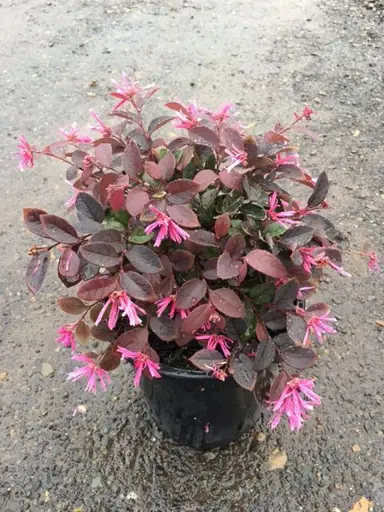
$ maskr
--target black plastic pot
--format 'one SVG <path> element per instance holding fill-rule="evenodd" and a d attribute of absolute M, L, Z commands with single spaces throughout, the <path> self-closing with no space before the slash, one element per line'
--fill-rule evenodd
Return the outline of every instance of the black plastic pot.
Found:
<path fill-rule="evenodd" d="M 193 370 L 178 369 L 163 365 L 160 371 L 162 379 L 150 379 L 143 377 L 141 381 L 141 387 L 150 409 L 160 429 L 168 436 L 180 444 L 189 446 L 199 450 L 203 450 L 225 446 L 253 427 L 255 421 L 260 414 L 260 406 L 253 393 L 242 388 L 230 376 L 223 382 L 208 375 L 204 372 Z"/>

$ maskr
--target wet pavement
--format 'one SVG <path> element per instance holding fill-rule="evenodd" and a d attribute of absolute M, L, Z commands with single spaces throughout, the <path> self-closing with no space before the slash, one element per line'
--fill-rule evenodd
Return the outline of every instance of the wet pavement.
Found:
<path fill-rule="evenodd" d="M 383 362 L 384 330 L 374 323 L 383 319 L 383 278 L 368 275 L 351 257 L 345 266 L 355 276 L 347 281 L 332 275 L 321 286 L 320 297 L 330 301 L 338 321 L 338 332 L 320 351 L 320 360 L 313 373 L 324 402 L 298 436 L 290 434 L 285 426 L 270 434 L 265 416 L 254 431 L 226 449 L 203 453 L 179 447 L 163 438 L 152 421 L 140 394 L 133 387 L 128 365 L 118 367 L 110 391 L 96 397 L 84 393 L 81 385 L 65 382 L 66 374 L 73 366 L 68 355 L 54 345 L 55 329 L 66 318 L 53 307 L 57 296 L 66 292 L 54 281 L 55 260 L 45 287 L 34 302 L 23 284 L 27 249 L 33 240 L 21 224 L 22 206 L 38 206 L 60 215 L 67 192 L 63 168 L 40 161 L 35 169 L 19 175 L 11 155 L 20 132 L 40 144 L 54 140 L 60 128 L 75 121 L 89 123 L 89 108 L 105 113 L 111 105 L 104 91 L 123 69 L 144 83 L 155 82 L 162 86 L 159 98 L 151 103 L 152 112 L 161 110 L 161 102 L 170 99 L 197 99 L 201 104 L 214 107 L 225 100 L 235 101 L 239 114 L 257 133 L 290 116 L 307 102 L 318 112 L 312 128 L 321 135 L 316 143 L 302 140 L 303 162 L 316 175 L 325 169 L 332 180 L 330 215 L 351 238 L 351 245 L 357 249 L 366 238 L 384 255 L 383 100 L 383 38 L 379 12 L 350 1 L 266 0 L 255 2 L 228 0 L 109 1 L 78 1 L 8 0 L 0 2 L 0 84 L 2 95 L 0 122 L 0 181 L 2 196 L 0 243 L 0 345 L 1 349 L 0 378 L 1 451 L 0 512 L 113 512 L 118 511 L 151 512 L 326 512 L 349 511 L 362 495 L 374 502 L 374 510 L 384 510 L 383 460 Z M 287 459 L 282 469 L 270 470 L 269 460 L 285 451 Z M 41 374 L 43 362 L 51 365 L 53 371 L 46 378 Z"/>

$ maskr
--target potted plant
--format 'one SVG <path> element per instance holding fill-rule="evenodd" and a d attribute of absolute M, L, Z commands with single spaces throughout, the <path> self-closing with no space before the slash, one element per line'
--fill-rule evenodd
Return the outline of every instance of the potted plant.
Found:
<path fill-rule="evenodd" d="M 307 106 L 288 126 L 277 125 L 262 136 L 247 135 L 244 128 L 234 120 L 229 103 L 215 111 L 174 101 L 165 104 L 171 114 L 144 121 L 143 105 L 157 90 L 155 86 L 142 87 L 124 74 L 111 95 L 118 100 L 110 115 L 114 123 L 108 124 L 92 111 L 95 123 L 87 135 L 74 125 L 62 131 L 62 138 L 39 150 L 21 137 L 19 147 L 21 169 L 32 168 L 37 157 L 48 156 L 67 165 L 66 176 L 74 195 L 65 203 L 68 210 L 77 210 L 78 225 L 38 208 L 24 208 L 24 225 L 47 243 L 30 248 L 27 275 L 27 287 L 35 294 L 41 287 L 49 266 L 51 249 L 59 250 L 58 277 L 67 288 L 78 286 L 75 295 L 58 299 L 58 307 L 77 319 L 59 328 L 57 342 L 73 351 L 72 359 L 81 365 L 68 375 L 69 380 L 87 379 L 86 390 L 107 389 L 111 372 L 127 359 L 135 369 L 134 386 L 140 386 L 161 429 L 179 442 L 200 449 L 226 445 L 252 426 L 260 411 L 260 404 L 264 399 L 272 410 L 271 428 L 275 428 L 285 415 L 292 430 L 299 430 L 310 411 L 321 402 L 314 390 L 314 379 L 300 375 L 317 361 L 313 345 L 323 342 L 323 335 L 336 332 L 328 304 L 312 302 L 307 308 L 304 303 L 313 293 L 325 267 L 348 277 L 342 266 L 342 252 L 334 225 L 319 212 L 325 208 L 329 183 L 325 171 L 316 180 L 301 165 L 296 147 L 287 138 L 295 130 L 313 136 L 305 125 L 314 112 Z M 285 188 L 290 182 L 309 188 L 306 202 L 297 202 Z M 78 341 L 85 345 L 91 337 L 106 343 L 100 353 L 79 351 Z M 170 122 L 181 134 L 167 141 L 157 133 Z M 368 258 L 369 268 L 379 270 L 375 252 L 359 253 Z"/>

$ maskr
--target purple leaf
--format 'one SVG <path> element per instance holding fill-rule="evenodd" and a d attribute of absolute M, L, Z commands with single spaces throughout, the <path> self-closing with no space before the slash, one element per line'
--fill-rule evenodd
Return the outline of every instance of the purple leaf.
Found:
<path fill-rule="evenodd" d="M 55 241 L 67 244 L 73 244 L 79 241 L 79 239 L 76 231 L 71 224 L 70 224 L 64 219 L 60 217 L 53 215 L 47 215 L 45 214 L 40 217 L 43 229 L 48 236 Z"/>
<path fill-rule="evenodd" d="M 173 177 L 176 165 L 176 160 L 172 152 L 170 152 L 161 158 L 161 159 L 158 164 L 162 174 L 165 178 L 168 181 Z"/>
<path fill-rule="evenodd" d="M 95 161 L 105 167 L 111 167 L 112 163 L 112 146 L 109 144 L 100 144 L 95 147 Z"/>
<path fill-rule="evenodd" d="M 282 262 L 274 255 L 264 250 L 256 249 L 247 254 L 244 258 L 247 263 L 253 268 L 259 272 L 274 278 L 278 279 L 286 276 L 287 272 Z"/>
<path fill-rule="evenodd" d="M 131 215 L 135 217 L 139 215 L 142 211 L 144 207 L 150 200 L 149 195 L 145 191 L 138 188 L 133 188 L 127 194 L 125 203 L 127 211 Z"/>
<path fill-rule="evenodd" d="M 236 173 L 235 171 L 229 172 L 226 170 L 224 170 L 219 173 L 219 178 L 222 184 L 226 187 L 230 189 L 242 191 L 243 189 L 243 182 L 244 178 L 243 175 Z"/>
<path fill-rule="evenodd" d="M 269 396 L 269 400 L 275 402 L 273 401 L 277 401 L 280 397 L 287 383 L 290 379 L 290 377 L 288 373 L 284 370 L 282 370 L 275 378 L 271 386 Z"/>
<path fill-rule="evenodd" d="M 215 233 L 217 238 L 222 238 L 227 235 L 228 232 L 230 228 L 231 224 L 229 215 L 225 213 L 221 215 L 216 219 L 214 227 Z"/>
<path fill-rule="evenodd" d="M 195 256 L 191 253 L 187 251 L 183 250 L 178 250 L 173 252 L 169 255 L 173 268 L 178 272 L 185 272 L 193 268 L 195 261 Z"/>
<path fill-rule="evenodd" d="M 200 229 L 199 230 L 195 230 L 191 232 L 189 240 L 190 241 L 197 245 L 205 247 L 218 247 L 218 243 L 214 234 L 210 232 Z"/>
<path fill-rule="evenodd" d="M 198 218 L 194 211 L 190 207 L 183 205 L 176 205 L 167 207 L 167 212 L 173 221 L 174 221 L 178 224 L 183 227 L 190 228 L 195 228 L 200 226 Z"/>
<path fill-rule="evenodd" d="M 208 372 L 213 365 L 219 366 L 223 365 L 226 361 L 224 357 L 219 351 L 213 350 L 201 349 L 192 356 L 189 360 L 198 368 L 203 371 Z"/>
<path fill-rule="evenodd" d="M 205 126 L 197 126 L 188 130 L 189 135 L 191 139 L 195 144 L 204 145 L 209 147 L 217 151 L 220 147 L 220 139 L 216 132 L 209 128 Z"/>
<path fill-rule="evenodd" d="M 101 224 L 104 219 L 105 215 L 103 206 L 94 198 L 89 194 L 81 192 L 77 195 L 76 202 L 76 208 L 79 213 L 84 217 Z"/>
<path fill-rule="evenodd" d="M 204 268 L 203 275 L 206 279 L 211 280 L 217 280 L 219 277 L 217 273 L 217 266 L 218 258 L 214 257 L 209 259 L 204 263 Z"/>
<path fill-rule="evenodd" d="M 243 139 L 239 131 L 234 128 L 230 126 L 225 126 L 221 132 L 221 138 L 223 143 L 226 148 L 231 149 L 236 149 L 240 151 L 244 151 L 244 144 Z"/>
<path fill-rule="evenodd" d="M 199 189 L 199 185 L 192 180 L 184 179 L 180 179 L 172 181 L 168 184 L 167 191 L 167 199 L 170 204 L 179 205 L 187 203 L 197 194 Z"/>
<path fill-rule="evenodd" d="M 145 273 L 157 273 L 161 271 L 163 267 L 159 258 L 154 251 L 145 246 L 134 246 L 127 251 L 126 255 L 131 264 L 139 271 Z"/>
<path fill-rule="evenodd" d="M 148 341 L 148 332 L 147 328 L 138 327 L 131 330 L 125 332 L 120 336 L 116 339 L 115 344 L 116 348 L 120 346 L 134 352 L 142 352 L 146 350 L 149 346 Z"/>
<path fill-rule="evenodd" d="M 98 363 L 100 367 L 104 370 L 109 372 L 114 370 L 120 365 L 121 359 L 121 355 L 116 353 L 113 347 L 109 346 L 105 351 L 102 356 Z"/>
<path fill-rule="evenodd" d="M 217 268 L 217 274 L 220 279 L 230 279 L 235 277 L 239 275 L 242 264 L 242 262 L 238 260 L 233 259 L 228 252 L 224 252 L 218 259 Z"/>
<path fill-rule="evenodd" d="M 293 251 L 297 248 L 305 245 L 312 239 L 313 235 L 313 229 L 309 226 L 303 225 L 299 225 L 289 229 L 280 237 L 279 241 L 288 247 Z"/>
<path fill-rule="evenodd" d="M 122 156 L 122 164 L 125 171 L 129 177 L 133 178 L 137 178 L 143 171 L 143 165 L 139 148 L 134 140 L 130 140 Z"/>
<path fill-rule="evenodd" d="M 244 236 L 238 233 L 229 238 L 229 239 L 226 244 L 224 249 L 232 258 L 237 259 L 241 258 L 245 250 L 246 246 L 246 242 Z"/>
<path fill-rule="evenodd" d="M 152 317 L 150 320 L 149 325 L 152 331 L 162 340 L 167 342 L 172 341 L 176 339 L 178 335 L 178 329 L 175 322 L 166 316 L 159 317 L 161 318 L 156 317 Z"/>
<path fill-rule="evenodd" d="M 58 299 L 57 303 L 61 310 L 68 314 L 79 315 L 85 311 L 86 311 L 87 307 L 79 298 L 75 297 L 64 297 Z"/>
<path fill-rule="evenodd" d="M 274 302 L 277 307 L 281 309 L 288 309 L 293 308 L 294 303 L 297 297 L 299 289 L 299 285 L 295 279 L 292 279 L 287 282 L 278 288 L 277 289 L 275 295 Z"/>
<path fill-rule="evenodd" d="M 79 287 L 78 292 L 78 297 L 86 301 L 98 301 L 103 299 L 112 293 L 116 288 L 116 283 L 114 278 L 110 277 L 96 277 L 84 283 Z"/>
<path fill-rule="evenodd" d="M 244 304 L 236 293 L 232 290 L 228 288 L 221 288 L 216 290 L 209 289 L 209 296 L 212 303 L 218 311 L 230 317 L 237 318 L 245 318 L 245 309 Z"/>
<path fill-rule="evenodd" d="M 261 341 L 257 349 L 256 354 L 253 365 L 254 370 L 257 372 L 261 371 L 267 368 L 271 365 L 274 360 L 276 349 L 274 344 L 270 339 Z"/>
<path fill-rule="evenodd" d="M 284 362 L 290 366 L 295 369 L 300 370 L 306 369 L 312 366 L 315 362 L 317 358 L 316 354 L 312 349 L 298 346 L 296 346 L 279 352 L 281 357 Z"/>
<path fill-rule="evenodd" d="M 242 387 L 250 391 L 254 389 L 256 382 L 257 376 L 257 372 L 254 370 L 252 361 L 249 357 L 244 354 L 240 354 L 238 358 L 233 359 L 230 365 L 233 375 L 234 380 Z"/>
<path fill-rule="evenodd" d="M 46 213 L 45 211 L 37 208 L 23 208 L 23 217 L 24 223 L 27 229 L 38 236 L 45 238 L 49 238 L 44 230 L 40 220 L 41 215 L 45 215 Z"/>
<path fill-rule="evenodd" d="M 148 131 L 151 136 L 155 131 L 157 131 L 158 130 L 166 124 L 173 120 L 175 118 L 172 116 L 161 116 L 156 118 L 151 121 L 148 127 Z"/>
<path fill-rule="evenodd" d="M 177 309 L 189 309 L 194 306 L 196 306 L 205 295 L 207 290 L 207 284 L 204 279 L 200 280 L 196 278 L 193 278 L 182 285 L 177 292 L 175 304 Z"/>
<path fill-rule="evenodd" d="M 100 181 L 99 186 L 99 192 L 100 200 L 103 206 L 107 206 L 109 197 L 109 192 L 108 188 L 115 183 L 118 179 L 118 175 L 113 173 L 106 173 L 108 174 L 104 174 Z"/>
<path fill-rule="evenodd" d="M 122 232 L 115 229 L 108 229 L 97 232 L 93 235 L 90 240 L 92 242 L 105 242 L 109 244 L 114 247 L 117 252 L 121 252 L 124 248 L 124 244 L 122 238 Z"/>
<path fill-rule="evenodd" d="M 203 304 L 193 309 L 193 310 L 182 323 L 182 330 L 187 333 L 192 333 L 208 322 L 213 310 L 212 306 L 209 304 Z"/>
<path fill-rule="evenodd" d="M 84 259 L 100 267 L 112 267 L 121 264 L 121 256 L 119 256 L 113 246 L 105 242 L 90 242 L 80 247 L 80 252 Z"/>
<path fill-rule="evenodd" d="M 209 169 L 205 169 L 198 172 L 193 179 L 193 181 L 199 185 L 199 192 L 202 192 L 215 183 L 219 178 L 218 174 L 217 174 L 213 171 Z"/>
<path fill-rule="evenodd" d="M 33 256 L 29 261 L 26 274 L 26 283 L 29 290 L 35 295 L 42 285 L 45 279 L 48 270 L 49 262 L 49 251 L 45 251 Z"/>
<path fill-rule="evenodd" d="M 68 278 L 77 276 L 80 266 L 80 259 L 76 253 L 72 249 L 68 248 L 63 251 L 60 257 L 59 261 L 58 270 L 59 274 Z"/>
<path fill-rule="evenodd" d="M 145 278 L 141 275 L 133 271 L 129 271 L 127 272 L 120 272 L 120 284 L 122 289 L 126 291 L 132 297 L 138 300 L 149 302 L 154 302 L 157 298 L 153 287 L 151 283 Z"/>
<path fill-rule="evenodd" d="M 320 205 L 325 199 L 327 195 L 329 188 L 329 181 L 326 173 L 322 172 L 316 182 L 316 184 L 312 194 L 308 200 L 307 204 L 309 208 L 314 208 Z"/>

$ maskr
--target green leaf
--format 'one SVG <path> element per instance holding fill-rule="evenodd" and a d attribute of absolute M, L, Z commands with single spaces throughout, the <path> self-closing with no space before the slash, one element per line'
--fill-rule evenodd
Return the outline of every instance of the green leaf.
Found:
<path fill-rule="evenodd" d="M 108 229 L 112 229 L 123 230 L 125 229 L 124 225 L 112 218 L 106 218 L 103 222 L 103 226 L 107 228 Z"/>
<path fill-rule="evenodd" d="M 253 299 L 254 303 L 261 306 L 272 301 L 274 297 L 275 293 L 275 287 L 273 283 L 263 283 L 255 286 L 250 290 L 249 295 Z"/>
<path fill-rule="evenodd" d="M 203 208 L 203 209 L 207 210 L 211 208 L 214 205 L 217 194 L 217 190 L 215 189 L 210 189 L 205 191 L 205 192 L 201 194 L 201 204 Z"/>
<path fill-rule="evenodd" d="M 113 219 L 120 223 L 124 226 L 126 227 L 128 224 L 128 223 L 130 216 L 128 212 L 124 210 L 120 210 L 118 211 L 114 211 L 113 214 Z"/>
<path fill-rule="evenodd" d="M 183 169 L 182 174 L 182 178 L 185 179 L 193 180 L 194 177 L 197 171 L 197 170 L 193 162 L 191 162 Z"/>
<path fill-rule="evenodd" d="M 215 170 L 216 164 L 216 159 L 214 154 L 212 152 L 208 157 L 205 164 L 205 169 L 208 169 Z"/>
<path fill-rule="evenodd" d="M 250 204 L 244 204 L 241 208 L 241 212 L 255 219 L 259 220 L 263 219 L 265 215 L 265 211 L 262 207 L 252 203 L 248 203 Z"/>
<path fill-rule="evenodd" d="M 228 232 L 229 235 L 232 236 L 235 234 L 239 233 L 241 232 L 242 220 L 240 219 L 232 219 L 231 222 L 231 226 Z"/>
<path fill-rule="evenodd" d="M 143 244 L 147 242 L 153 238 L 154 237 L 154 233 L 152 233 L 148 235 L 146 234 L 144 228 L 141 226 L 137 226 L 128 237 L 128 241 L 132 243 L 139 244 Z"/>
<path fill-rule="evenodd" d="M 237 213 L 243 204 L 244 200 L 242 193 L 238 191 L 232 191 L 230 194 L 226 195 L 226 196 L 223 202 L 222 209 L 223 213 Z"/>
<path fill-rule="evenodd" d="M 245 302 L 246 315 L 244 319 L 247 326 L 247 328 L 245 332 L 240 337 L 242 341 L 247 341 L 251 339 L 255 338 L 255 331 L 257 320 L 254 312 L 253 307 L 249 302 Z"/>
<path fill-rule="evenodd" d="M 271 222 L 263 231 L 263 234 L 264 238 L 269 237 L 277 237 L 282 235 L 286 230 L 286 228 L 275 222 Z"/>

